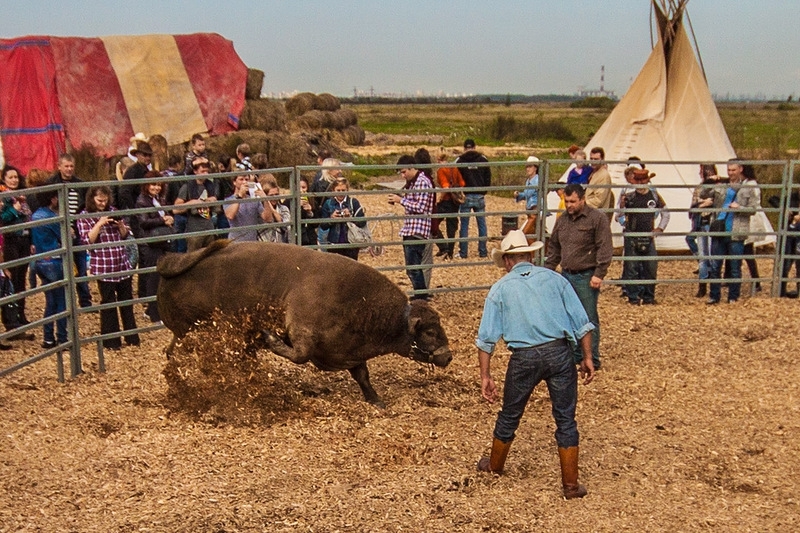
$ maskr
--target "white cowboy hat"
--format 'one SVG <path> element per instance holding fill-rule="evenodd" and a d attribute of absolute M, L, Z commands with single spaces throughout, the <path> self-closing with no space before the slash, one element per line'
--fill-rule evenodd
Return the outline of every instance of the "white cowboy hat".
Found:
<path fill-rule="evenodd" d="M 515 253 L 533 252 L 542 248 L 545 244 L 540 241 L 535 241 L 529 245 L 525 235 L 522 230 L 517 229 L 509 231 L 505 238 L 502 240 L 500 248 L 493 249 L 491 252 L 491 257 L 496 266 L 500 268 L 504 268 L 503 256 L 506 254 Z"/>

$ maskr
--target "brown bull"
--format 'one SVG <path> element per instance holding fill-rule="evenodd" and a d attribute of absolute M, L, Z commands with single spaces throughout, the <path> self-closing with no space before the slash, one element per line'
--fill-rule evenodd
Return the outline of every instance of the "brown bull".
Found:
<path fill-rule="evenodd" d="M 216 308 L 232 315 L 270 306 L 280 308 L 285 316 L 285 333 L 279 336 L 272 332 L 263 332 L 259 341 L 263 347 L 299 365 L 310 361 L 321 370 L 348 370 L 359 385 L 367 402 L 382 406 L 382 402 L 370 383 L 366 361 L 380 355 L 392 353 L 445 368 L 452 358 L 446 336 L 437 313 L 422 301 L 409 302 L 401 290 L 387 278 L 372 268 L 337 254 L 323 253 L 292 245 L 255 242 L 229 245 L 229 241 L 216 241 L 209 247 L 187 254 L 168 254 L 159 260 L 157 270 L 161 277 L 158 292 L 158 305 L 163 324 L 174 333 L 173 344 L 187 333 L 196 321 L 209 318 Z"/>

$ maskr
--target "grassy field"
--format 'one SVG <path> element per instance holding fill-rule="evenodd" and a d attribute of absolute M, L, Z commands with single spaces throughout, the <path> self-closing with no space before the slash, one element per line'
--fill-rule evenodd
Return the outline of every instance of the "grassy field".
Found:
<path fill-rule="evenodd" d="M 511 117 L 519 123 L 557 121 L 572 133 L 574 141 L 555 139 L 547 136 L 515 139 L 529 146 L 562 151 L 566 157 L 566 148 L 573 143 L 585 145 L 607 117 L 610 111 L 599 109 L 580 109 L 550 105 L 513 104 L 509 106 L 500 104 L 348 104 L 358 115 L 361 126 L 369 132 L 413 136 L 442 136 L 444 146 L 458 146 L 467 137 L 474 137 L 481 145 L 498 146 L 507 141 L 491 136 L 492 124 L 500 117 Z M 742 157 L 781 159 L 796 157 L 800 146 L 800 106 L 771 104 L 724 104 L 719 106 L 720 115 L 736 152 Z"/>
<path fill-rule="evenodd" d="M 550 159 L 568 159 L 567 150 L 572 143 L 585 146 L 610 113 L 607 109 L 572 108 L 559 104 L 441 103 L 371 104 L 345 104 L 357 113 L 360 125 L 370 133 L 391 137 L 389 143 L 398 148 L 377 154 L 370 151 L 354 150 L 356 164 L 393 164 L 400 152 L 411 152 L 422 145 L 431 149 L 442 146 L 458 150 L 466 137 L 473 137 L 493 161 L 520 161 L 531 153 Z M 748 104 L 738 103 L 718 105 L 721 118 L 737 155 L 745 159 L 764 160 L 783 160 L 797 158 L 800 146 L 800 105 L 769 103 Z M 761 166 L 757 171 L 761 183 L 781 183 L 783 167 L 779 165 Z M 559 176 L 564 169 L 554 166 L 551 176 Z"/>

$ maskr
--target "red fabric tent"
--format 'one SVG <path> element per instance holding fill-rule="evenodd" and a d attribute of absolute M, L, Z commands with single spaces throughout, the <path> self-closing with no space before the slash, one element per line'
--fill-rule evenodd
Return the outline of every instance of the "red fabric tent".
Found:
<path fill-rule="evenodd" d="M 219 134 L 235 130 L 244 105 L 247 68 L 233 48 L 233 43 L 216 34 L 192 34 L 171 36 L 156 35 L 85 38 L 36 36 L 0 40 L 0 160 L 18 167 L 25 173 L 33 167 L 49 169 L 55 168 L 58 155 L 66 150 L 67 143 L 76 148 L 91 144 L 103 156 L 126 153 L 130 137 L 140 131 L 146 135 L 163 134 L 171 144 L 187 141 L 193 133 L 205 132 Z"/>

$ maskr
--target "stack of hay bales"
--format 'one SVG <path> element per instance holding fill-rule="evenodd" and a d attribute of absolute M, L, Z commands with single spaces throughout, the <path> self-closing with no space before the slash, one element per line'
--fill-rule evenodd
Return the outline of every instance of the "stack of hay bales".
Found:
<path fill-rule="evenodd" d="M 238 131 L 206 138 L 206 148 L 213 161 L 235 157 L 236 147 L 243 142 L 249 144 L 252 153 L 263 153 L 267 155 L 270 168 L 276 168 L 316 164 L 316 153 L 324 149 L 345 161 L 352 160 L 352 156 L 339 147 L 345 145 L 361 145 L 365 139 L 365 133 L 357 123 L 357 115 L 353 110 L 342 108 L 338 98 L 330 94 L 301 93 L 284 102 L 260 97 L 264 73 L 256 69 L 249 69 L 245 97 L 245 105 L 240 117 Z M 170 147 L 170 153 L 183 153 L 188 147 L 188 143 Z"/>
<path fill-rule="evenodd" d="M 328 93 L 315 94 L 306 92 L 296 95 L 287 101 L 285 107 L 291 119 L 288 125 L 290 132 L 305 132 L 312 131 L 319 132 L 335 143 L 345 143 L 349 145 L 362 145 L 365 139 L 365 132 L 357 123 L 357 116 L 353 110 L 342 108 L 338 98 Z"/>

